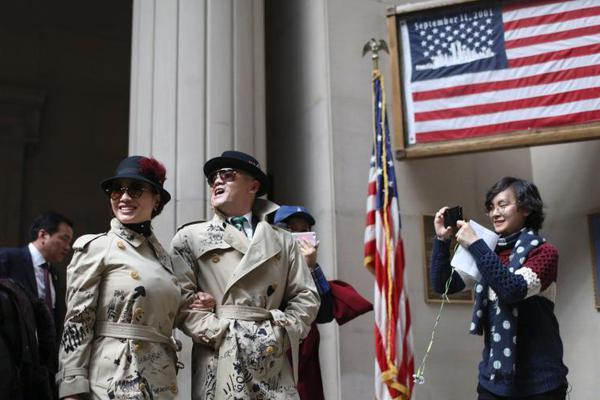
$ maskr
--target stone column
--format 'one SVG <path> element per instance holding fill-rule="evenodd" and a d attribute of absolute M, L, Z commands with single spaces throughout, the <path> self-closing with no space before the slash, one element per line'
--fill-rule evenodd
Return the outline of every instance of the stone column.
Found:
<path fill-rule="evenodd" d="M 253 154 L 262 165 L 266 165 L 265 115 L 264 94 L 264 41 L 263 0 L 236 1 L 232 0 L 134 0 L 133 7 L 130 126 L 129 141 L 129 154 L 153 155 L 165 164 L 167 171 L 166 188 L 174 197 L 154 223 L 156 234 L 167 248 L 177 226 L 187 222 L 210 217 L 208 196 L 202 170 L 205 161 L 227 149 L 235 149 Z M 186 340 L 180 357 L 186 366 L 179 376 L 181 398 L 190 398 L 191 344 Z"/>
<path fill-rule="evenodd" d="M 203 0 L 135 0 L 133 16 L 130 129 L 129 154 L 153 155 L 167 166 L 166 186 L 174 198 L 155 223 L 159 238 L 165 242 L 169 241 L 179 224 L 210 216 L 202 167 L 205 161 L 227 149 L 235 149 L 251 153 L 265 166 L 266 160 L 265 138 L 263 1 Z"/>

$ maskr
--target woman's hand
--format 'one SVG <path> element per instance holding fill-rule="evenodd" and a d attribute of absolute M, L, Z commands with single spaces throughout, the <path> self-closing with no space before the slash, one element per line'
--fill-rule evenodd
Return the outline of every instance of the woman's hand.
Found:
<path fill-rule="evenodd" d="M 311 270 L 315 268 L 317 264 L 317 250 L 320 242 L 318 240 L 315 246 L 314 246 L 309 242 L 305 240 L 299 240 L 298 242 L 300 250 L 305 259 L 306 262 Z"/>
<path fill-rule="evenodd" d="M 213 296 L 208 293 L 202 292 L 197 292 L 194 301 L 187 308 L 199 311 L 213 311 L 215 306 L 216 306 L 216 302 Z"/>
<path fill-rule="evenodd" d="M 457 225 L 459 229 L 456 235 L 457 241 L 465 248 L 470 246 L 471 244 L 480 239 L 468 222 L 461 220 L 457 221 Z"/>
<path fill-rule="evenodd" d="M 452 234 L 452 228 L 444 226 L 444 211 L 449 208 L 446 206 L 440 209 L 435 215 L 434 220 L 434 228 L 436 235 L 439 240 L 447 240 L 451 238 Z"/>

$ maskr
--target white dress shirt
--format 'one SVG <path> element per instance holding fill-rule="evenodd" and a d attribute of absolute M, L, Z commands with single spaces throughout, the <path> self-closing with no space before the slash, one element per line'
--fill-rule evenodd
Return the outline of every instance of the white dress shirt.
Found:
<path fill-rule="evenodd" d="M 43 300 L 45 299 L 46 290 L 44 282 L 44 271 L 41 265 L 47 262 L 42 255 L 36 247 L 31 243 L 29 243 L 28 248 L 31 255 L 36 281 L 38 292 L 38 297 Z M 51 273 L 49 276 L 50 287 L 51 301 L 54 309 L 56 305 L 56 294 Z"/>

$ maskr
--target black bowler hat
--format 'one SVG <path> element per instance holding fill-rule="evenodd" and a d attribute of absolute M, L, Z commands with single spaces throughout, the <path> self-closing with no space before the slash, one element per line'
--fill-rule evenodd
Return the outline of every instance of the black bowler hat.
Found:
<path fill-rule="evenodd" d="M 111 191 L 111 185 L 115 180 L 122 179 L 129 179 L 141 181 L 150 184 L 160 196 L 160 201 L 162 206 L 169 202 L 171 198 L 170 194 L 164 189 L 163 185 L 166 178 L 166 169 L 157 159 L 140 156 L 130 156 L 121 161 L 114 174 L 116 175 L 101 182 L 101 188 L 106 192 Z"/>
<path fill-rule="evenodd" d="M 267 176 L 260 168 L 259 162 L 253 157 L 245 153 L 237 151 L 224 151 L 220 157 L 216 157 L 209 160 L 204 164 L 203 170 L 206 177 L 208 178 L 211 173 L 223 168 L 231 168 L 243 170 L 252 176 L 260 182 L 260 188 L 256 196 L 260 196 L 264 194 L 268 191 L 269 181 Z"/>

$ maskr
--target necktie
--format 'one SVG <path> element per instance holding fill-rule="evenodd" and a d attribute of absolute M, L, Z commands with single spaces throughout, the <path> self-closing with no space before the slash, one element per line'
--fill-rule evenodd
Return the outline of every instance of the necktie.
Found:
<path fill-rule="evenodd" d="M 232 217 L 230 220 L 231 224 L 235 227 L 245 235 L 246 234 L 244 228 L 244 222 L 246 222 L 247 221 L 245 217 L 241 216 L 242 217 Z"/>
<path fill-rule="evenodd" d="M 44 300 L 50 311 L 54 310 L 53 309 L 52 299 L 51 292 L 51 285 L 49 267 L 48 263 L 44 263 L 40 265 L 44 273 Z"/>

